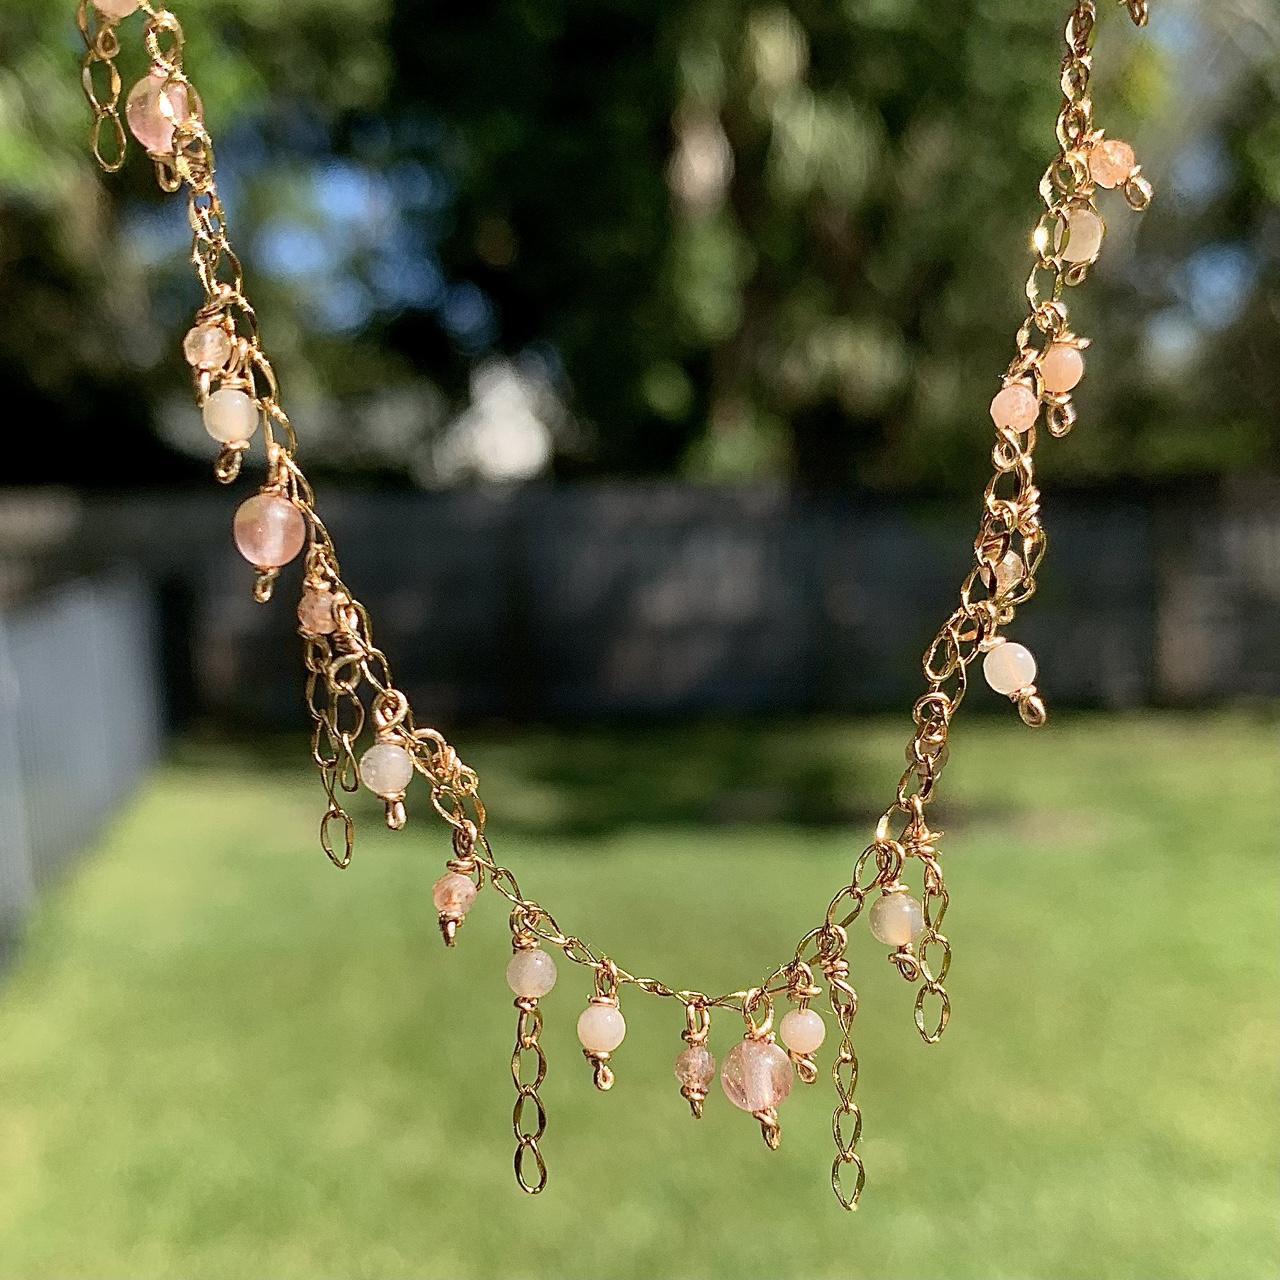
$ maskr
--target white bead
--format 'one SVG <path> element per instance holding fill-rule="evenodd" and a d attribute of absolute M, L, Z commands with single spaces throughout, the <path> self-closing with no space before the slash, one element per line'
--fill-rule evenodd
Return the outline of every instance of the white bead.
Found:
<path fill-rule="evenodd" d="M 983 661 L 984 676 L 991 688 L 999 693 L 1012 696 L 1034 684 L 1037 668 L 1034 657 L 1026 647 L 1018 643 L 1003 641 L 986 654 Z"/>
<path fill-rule="evenodd" d="M 555 961 L 551 955 L 540 949 L 516 950 L 507 966 L 506 981 L 514 994 L 521 997 L 539 998 L 546 995 L 554 988 L 557 978 Z"/>
<path fill-rule="evenodd" d="M 405 791 L 414 774 L 414 768 L 411 756 L 405 749 L 393 743 L 376 743 L 362 755 L 359 765 L 360 777 L 365 786 L 381 797 L 386 798 L 400 795 Z"/>
<path fill-rule="evenodd" d="M 825 1024 L 820 1014 L 812 1009 L 794 1009 L 787 1012 L 782 1019 L 779 1028 L 780 1038 L 787 1047 L 798 1054 L 805 1055 L 811 1054 L 820 1048 L 825 1038 L 826 1031 Z"/>
<path fill-rule="evenodd" d="M 93 0 L 94 7 L 107 18 L 120 19 L 128 16 L 139 7 L 140 0 Z"/>
<path fill-rule="evenodd" d="M 205 429 L 212 438 L 224 444 L 242 443 L 249 440 L 258 429 L 259 421 L 257 407 L 252 398 L 242 390 L 231 388 L 220 388 L 209 395 L 205 402 L 202 412 Z"/>
<path fill-rule="evenodd" d="M 1067 213 L 1067 228 L 1066 243 L 1063 247 L 1063 237 L 1060 227 L 1057 237 L 1057 246 L 1064 261 L 1072 263 L 1091 262 L 1097 257 L 1101 247 L 1104 229 L 1101 218 L 1091 209 L 1082 206 L 1071 208 Z"/>
<path fill-rule="evenodd" d="M 610 1053 L 620 1045 L 625 1037 L 626 1025 L 620 1010 L 614 1006 L 599 1004 L 590 1004 L 581 1014 L 577 1023 L 577 1035 L 584 1049 L 598 1053 Z"/>
<path fill-rule="evenodd" d="M 923 909 L 918 901 L 907 892 L 884 894 L 872 905 L 869 915 L 871 932 L 876 939 L 885 944 L 896 948 L 914 941 L 924 928 Z"/>

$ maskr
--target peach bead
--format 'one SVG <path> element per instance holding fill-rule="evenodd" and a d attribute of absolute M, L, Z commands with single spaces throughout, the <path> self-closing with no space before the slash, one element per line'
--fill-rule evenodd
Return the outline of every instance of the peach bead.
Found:
<path fill-rule="evenodd" d="M 253 437 L 259 425 L 258 409 L 252 397 L 239 388 L 223 387 L 211 393 L 206 399 L 202 412 L 205 429 L 214 440 L 226 444 L 244 444 Z"/>
<path fill-rule="evenodd" d="M 293 503 L 278 494 L 262 493 L 247 500 L 236 512 L 234 523 L 234 539 L 239 552 L 255 567 L 263 570 L 279 568 L 293 560 L 302 550 L 306 537 L 306 526 L 303 516 Z"/>
<path fill-rule="evenodd" d="M 793 1009 L 784 1014 L 779 1027 L 779 1035 L 784 1044 L 797 1054 L 808 1055 L 817 1051 L 825 1040 L 826 1028 L 821 1015 L 814 1009 Z"/>
<path fill-rule="evenodd" d="M 92 0 L 94 8 L 106 18 L 117 21 L 132 14 L 139 6 L 140 0 Z"/>
<path fill-rule="evenodd" d="M 722 1088 L 732 1104 L 745 1111 L 756 1113 L 776 1108 L 789 1094 L 793 1083 L 793 1069 L 789 1056 L 780 1046 L 769 1040 L 746 1039 L 734 1046 L 726 1056 L 721 1073 Z"/>
<path fill-rule="evenodd" d="M 1021 433 L 1028 431 L 1034 424 L 1039 414 L 1039 401 L 1033 389 L 1024 382 L 1013 382 L 1003 387 L 991 401 L 990 414 L 996 426 Z"/>
<path fill-rule="evenodd" d="M 919 936 L 924 926 L 923 910 L 920 903 L 908 893 L 898 892 L 883 895 L 874 902 L 869 913 L 870 930 L 876 939 L 889 946 L 900 947 L 912 942 Z"/>
<path fill-rule="evenodd" d="M 1103 188 L 1112 189 L 1121 185 L 1128 179 L 1136 165 L 1136 157 L 1132 146 L 1120 140 L 1107 139 L 1091 149 L 1089 155 L 1089 169 L 1093 182 Z"/>
<path fill-rule="evenodd" d="M 1028 648 L 1015 642 L 1003 641 L 987 652 L 982 663 L 984 676 L 991 688 L 997 692 L 1009 696 L 1015 695 L 1034 684 L 1037 670 L 1036 660 Z"/>
<path fill-rule="evenodd" d="M 308 634 L 317 636 L 333 634 L 338 625 L 334 610 L 334 597 L 330 591 L 308 588 L 303 594 L 299 602 L 297 613 L 300 628 Z"/>
<path fill-rule="evenodd" d="M 433 886 L 433 902 L 438 912 L 447 916 L 464 917 L 477 897 L 477 888 L 471 878 L 459 872 L 448 872 L 437 880 Z"/>
<path fill-rule="evenodd" d="M 219 324 L 207 323 L 198 325 L 189 330 L 183 339 L 183 350 L 186 360 L 195 368 L 207 371 L 217 370 L 224 366 L 231 355 L 232 341 L 225 329 Z"/>
<path fill-rule="evenodd" d="M 557 968 L 553 957 L 539 948 L 516 950 L 506 969 L 506 980 L 509 987 L 516 996 L 526 998 L 540 998 L 548 994 L 555 986 L 557 979 Z"/>
<path fill-rule="evenodd" d="M 1056 246 L 1064 261 L 1075 264 L 1092 262 L 1099 254 L 1104 232 L 1104 225 L 1098 214 L 1086 206 L 1078 206 L 1068 209 L 1066 216 L 1066 233 L 1065 238 L 1059 228 Z"/>
<path fill-rule="evenodd" d="M 176 124 L 190 117 L 189 95 L 186 86 L 177 82 L 166 86 L 166 74 L 152 72 L 139 81 L 131 90 L 126 101 L 126 116 L 130 129 L 138 141 L 150 155 L 171 156 L 174 148 L 173 138 Z"/>
<path fill-rule="evenodd" d="M 710 1051 L 703 1045 L 691 1045 L 680 1052 L 675 1063 L 675 1077 L 685 1089 L 705 1090 L 715 1075 L 715 1060 Z"/>
<path fill-rule="evenodd" d="M 1084 372 L 1084 360 L 1080 349 L 1065 343 L 1053 343 L 1042 355 L 1040 363 L 1041 380 L 1049 393 L 1061 395 L 1070 392 L 1082 379 Z"/>
<path fill-rule="evenodd" d="M 585 1008 L 577 1021 L 577 1035 L 584 1049 L 593 1053 L 610 1053 L 620 1045 L 625 1037 L 626 1023 L 619 1009 L 612 1005 L 592 1003 Z"/>
<path fill-rule="evenodd" d="M 364 785 L 375 794 L 384 799 L 402 795 L 414 777 L 413 757 L 404 748 L 392 742 L 376 743 L 365 751 L 359 762 L 359 776 Z"/>

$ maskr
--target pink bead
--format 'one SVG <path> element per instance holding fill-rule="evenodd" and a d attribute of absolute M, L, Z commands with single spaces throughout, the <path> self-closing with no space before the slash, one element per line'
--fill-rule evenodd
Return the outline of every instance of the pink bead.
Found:
<path fill-rule="evenodd" d="M 93 0 L 93 4 L 100 14 L 109 19 L 118 20 L 128 16 L 138 8 L 140 0 Z"/>
<path fill-rule="evenodd" d="M 307 588 L 301 597 L 297 611 L 300 628 L 309 635 L 328 635 L 333 633 L 338 625 L 334 611 L 334 597 L 330 591 Z"/>
<path fill-rule="evenodd" d="M 1081 352 L 1075 347 L 1068 344 L 1054 343 L 1042 354 L 1040 366 L 1041 377 L 1046 390 L 1054 394 L 1064 394 L 1070 392 L 1082 379 L 1084 371 L 1084 361 Z"/>
<path fill-rule="evenodd" d="M 1136 158 L 1133 148 L 1125 142 L 1108 138 L 1089 151 L 1089 170 L 1094 183 L 1103 188 L 1112 189 L 1121 185 L 1128 179 L 1136 165 Z"/>
<path fill-rule="evenodd" d="M 188 331 L 183 340 L 183 350 L 186 360 L 195 368 L 208 371 L 222 369 L 232 353 L 232 339 L 221 325 L 213 323 L 197 325 Z"/>
<path fill-rule="evenodd" d="M 990 414 L 996 426 L 1018 432 L 1027 432 L 1034 424 L 1039 414 L 1039 401 L 1032 388 L 1023 382 L 1013 382 L 1002 388 L 991 401 Z"/>
<path fill-rule="evenodd" d="M 477 895 L 477 889 L 471 878 L 457 872 L 448 872 L 434 883 L 433 890 L 433 902 L 438 912 L 448 916 L 463 917 L 473 904 Z"/>
<path fill-rule="evenodd" d="M 721 1073 L 721 1082 L 725 1093 L 733 1105 L 752 1114 L 774 1108 L 788 1096 L 792 1086 L 793 1070 L 789 1055 L 776 1043 L 766 1040 L 746 1039 L 734 1046 L 726 1056 Z"/>
<path fill-rule="evenodd" d="M 292 561 L 302 550 L 306 537 L 306 526 L 303 516 L 294 504 L 278 494 L 264 493 L 248 499 L 236 512 L 234 523 L 234 539 L 238 550 L 251 564 L 260 569 L 278 568 Z"/>
<path fill-rule="evenodd" d="M 679 1054 L 675 1063 L 675 1076 L 684 1088 L 705 1090 L 715 1075 L 715 1064 L 714 1057 L 704 1045 L 690 1045 Z"/>
<path fill-rule="evenodd" d="M 152 72 L 137 83 L 129 93 L 126 104 L 126 116 L 130 129 L 138 141 L 149 154 L 160 156 L 173 155 L 173 139 L 175 124 L 190 118 L 189 96 L 186 86 L 180 83 L 166 84 L 166 75 Z"/>

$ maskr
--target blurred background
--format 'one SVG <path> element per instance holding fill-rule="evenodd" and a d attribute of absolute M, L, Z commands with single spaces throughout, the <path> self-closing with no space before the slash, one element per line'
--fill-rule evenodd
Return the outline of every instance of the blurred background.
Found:
<path fill-rule="evenodd" d="M 231 513 L 259 475 L 218 487 L 179 344 L 197 302 L 183 202 L 161 195 L 142 155 L 105 181 L 90 157 L 73 5 L 0 0 L 0 359 L 9 425 L 0 490 L 0 1266 L 6 1276 L 1269 1277 L 1280 1273 L 1277 1056 L 1280 591 L 1280 14 L 1272 0 L 1156 0 L 1146 32 L 1104 4 L 1095 70 L 1097 124 L 1133 144 L 1157 199 L 1142 216 L 1105 192 L 1106 250 L 1072 301 L 1074 328 L 1093 339 L 1074 432 L 1037 452 L 1050 544 L 1038 594 L 1016 625 L 1038 657 L 1051 726 L 1034 735 L 983 687 L 970 694 L 938 812 L 951 887 L 953 1025 L 935 1049 L 914 1034 L 910 991 L 864 938 L 854 954 L 869 1190 L 852 1221 L 830 1199 L 830 1081 L 792 1094 L 777 1156 L 718 1095 L 695 1127 L 671 1077 L 680 1011 L 632 999 L 614 1093 L 596 1096 L 572 1034 L 584 982 L 565 965 L 547 1011 L 550 1188 L 528 1203 L 511 1187 L 505 914 L 482 896 L 455 954 L 441 950 L 429 891 L 448 850 L 420 800 L 405 833 L 387 834 L 374 801 L 356 803 L 361 843 L 345 876 L 330 868 L 314 841 L 323 799 L 310 765 L 290 571 L 265 609 L 229 539 Z M 414 707 L 481 772 L 498 853 L 564 923 L 638 970 L 712 990 L 749 982 L 816 919 L 893 792 L 925 645 L 954 604 L 990 468 L 988 403 L 1020 322 L 1038 180 L 1054 148 L 1062 0 L 808 0 L 542 1 L 211 0 L 179 8 L 237 246 L 325 518 Z M 123 25 L 125 91 L 146 69 L 137 17 Z M 737 1033 L 721 1017 L 712 1044 L 721 1056 Z"/>

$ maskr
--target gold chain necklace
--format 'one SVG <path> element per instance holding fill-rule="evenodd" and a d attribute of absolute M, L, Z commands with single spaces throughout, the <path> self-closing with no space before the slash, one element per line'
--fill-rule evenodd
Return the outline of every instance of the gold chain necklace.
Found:
<path fill-rule="evenodd" d="M 859 1000 L 845 960 L 849 928 L 866 907 L 871 931 L 914 992 L 914 1023 L 925 1042 L 936 1043 L 948 1024 L 950 943 L 940 930 L 950 897 L 926 811 L 947 760 L 949 726 L 967 690 L 969 665 L 981 655 L 985 678 L 1033 728 L 1046 722 L 1032 654 L 1003 634 L 1033 592 L 1046 543 L 1032 461 L 1041 409 L 1051 436 L 1067 435 L 1076 420 L 1071 393 L 1082 377 L 1088 340 L 1070 332 L 1064 291 L 1082 282 L 1099 254 L 1106 227 L 1094 201 L 1097 188 L 1120 189 L 1131 208 L 1144 210 L 1152 195 L 1129 146 L 1094 128 L 1090 85 L 1097 0 L 1075 0 L 1066 22 L 1056 154 L 1038 185 L 1044 208 L 1033 231 L 1034 263 L 1026 285 L 1028 312 L 990 411 L 996 435 L 972 567 L 960 588 L 959 602 L 923 655 L 927 691 L 913 705 L 914 731 L 894 799 L 819 922 L 760 983 L 718 995 L 637 975 L 560 924 L 493 855 L 476 774 L 434 728 L 420 728 L 383 652 L 374 645 L 370 616 L 343 581 L 332 539 L 317 513 L 314 492 L 296 460 L 297 439 L 261 341 L 216 184 L 214 152 L 198 93 L 185 73 L 183 30 L 173 13 L 142 0 L 79 0 L 78 21 L 87 47 L 81 78 L 93 113 L 92 150 L 102 169 L 115 173 L 124 163 L 118 23 L 141 9 L 150 71 L 127 95 L 124 114 L 166 193 L 186 192 L 195 269 L 206 298 L 183 342 L 207 431 L 222 447 L 214 468 L 218 481 L 232 483 L 260 425 L 265 443 L 267 482 L 235 513 L 235 544 L 256 571 L 254 597 L 266 603 L 281 567 L 303 554 L 306 574 L 297 618 L 305 644 L 306 702 L 313 723 L 312 752 L 328 802 L 320 823 L 320 843 L 336 867 L 350 865 L 356 827 L 338 796 L 366 787 L 383 799 L 389 828 L 406 825 L 405 792 L 416 774 L 426 779 L 432 804 L 452 830 L 452 856 L 432 892 L 444 941 L 451 947 L 479 891 L 487 885 L 509 903 L 513 955 L 506 973 L 518 1015 L 513 1053 L 515 1174 L 521 1190 L 536 1195 L 548 1182 L 541 1144 L 548 1122 L 539 1091 L 547 1071 L 540 1002 L 557 981 L 551 947 L 592 974 L 593 992 L 577 1026 L 597 1089 L 613 1086 L 612 1057 L 626 1034 L 619 998 L 630 988 L 683 1005 L 685 1046 L 675 1063 L 682 1094 L 698 1118 L 716 1071 L 708 1043 L 713 1009 L 735 1011 L 746 1032 L 725 1057 L 720 1079 L 730 1102 L 757 1118 L 770 1149 L 780 1142 L 778 1110 L 796 1078 L 812 1085 L 826 1028 L 812 1002 L 825 995 L 837 1027 L 831 1187 L 843 1208 L 855 1209 L 865 1181 L 852 1026 Z M 922 896 L 915 898 L 902 877 L 913 862 L 921 866 Z M 1122 0 L 1139 27 L 1147 21 L 1147 0 Z M 791 1005 L 773 1031 L 775 996 Z M 357 746 L 368 727 L 375 739 L 357 759 Z"/>

